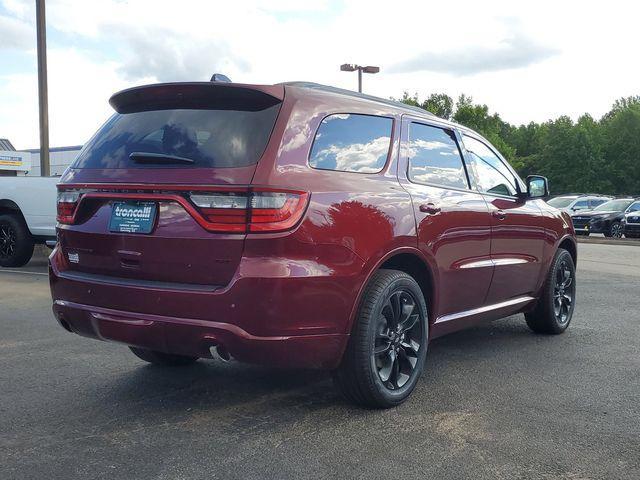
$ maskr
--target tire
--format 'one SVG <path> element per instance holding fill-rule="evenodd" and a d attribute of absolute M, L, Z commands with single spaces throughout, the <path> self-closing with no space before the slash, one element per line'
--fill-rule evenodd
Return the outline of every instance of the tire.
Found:
<path fill-rule="evenodd" d="M 613 238 L 622 238 L 623 232 L 623 228 L 621 222 L 617 221 L 613 221 L 615 222 L 612 222 L 607 230 L 604 234 L 606 237 Z"/>
<path fill-rule="evenodd" d="M 142 348 L 129 346 L 130 350 L 139 358 L 154 365 L 163 366 L 186 366 L 195 363 L 198 359 L 198 357 L 185 356 L 165 353 Z"/>
<path fill-rule="evenodd" d="M 428 321 L 426 304 L 420 287 L 414 278 L 403 272 L 392 270 L 380 270 L 373 275 L 364 292 L 345 354 L 339 367 L 333 373 L 334 383 L 349 401 L 362 406 L 372 408 L 387 408 L 399 405 L 407 399 L 415 387 L 424 367 L 428 343 Z"/>
<path fill-rule="evenodd" d="M 20 267 L 26 265 L 30 260 L 33 254 L 34 246 L 34 240 L 25 223 L 18 215 L 12 214 L 4 214 L 0 216 L 0 266 L 5 267 Z"/>
<path fill-rule="evenodd" d="M 575 308 L 576 286 L 575 266 L 569 251 L 562 249 L 558 249 L 551 264 L 541 295 L 534 310 L 525 314 L 526 323 L 534 332 L 542 334 L 559 334 L 564 332 L 569 326 Z"/>

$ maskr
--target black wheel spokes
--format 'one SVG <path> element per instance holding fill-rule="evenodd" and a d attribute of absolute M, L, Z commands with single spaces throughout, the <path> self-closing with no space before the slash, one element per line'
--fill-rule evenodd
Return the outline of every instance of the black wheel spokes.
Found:
<path fill-rule="evenodd" d="M 15 250 L 16 238 L 15 232 L 10 226 L 6 225 L 2 225 L 0 228 L 0 257 L 5 258 L 12 256 Z"/>
<path fill-rule="evenodd" d="M 566 261 L 563 261 L 559 266 L 556 272 L 556 280 L 554 288 L 553 304 L 555 316 L 560 323 L 564 323 L 568 321 L 570 315 L 573 302 L 574 285 L 572 273 Z"/>
<path fill-rule="evenodd" d="M 379 319 L 373 354 L 379 377 L 386 387 L 392 390 L 400 388 L 409 381 L 418 361 L 418 355 L 423 339 L 421 316 L 412 295 L 403 289 L 392 294 L 386 301 Z"/>

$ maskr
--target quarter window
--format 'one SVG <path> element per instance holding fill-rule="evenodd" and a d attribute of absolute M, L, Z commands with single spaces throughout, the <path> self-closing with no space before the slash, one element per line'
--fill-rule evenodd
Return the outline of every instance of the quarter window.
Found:
<path fill-rule="evenodd" d="M 478 187 L 482 191 L 488 193 L 512 196 L 517 193 L 515 177 L 498 156 L 487 146 L 483 143 L 471 137 L 464 135 L 463 140 L 466 150 L 470 153 L 469 158 L 471 164 L 474 171 Z"/>
<path fill-rule="evenodd" d="M 468 188 L 468 183 L 461 155 L 453 132 L 440 128 L 412 122 L 410 126 L 408 147 L 409 167 L 408 175 L 410 180 L 419 183 L 435 184 L 446 187 L 463 188 Z"/>
<path fill-rule="evenodd" d="M 381 171 L 385 164 L 389 153 L 393 120 L 389 118 L 357 114 L 334 114 L 325 118 L 321 123 L 316 135 L 310 156 L 309 163 L 311 167 L 319 169 L 364 173 L 376 173 Z"/>

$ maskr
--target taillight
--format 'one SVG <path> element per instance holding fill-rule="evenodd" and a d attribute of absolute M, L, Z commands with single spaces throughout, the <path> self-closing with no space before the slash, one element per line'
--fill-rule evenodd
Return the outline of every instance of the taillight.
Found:
<path fill-rule="evenodd" d="M 80 192 L 71 190 L 65 191 L 63 190 L 58 192 L 57 201 L 57 222 L 65 224 L 69 224 L 73 223 L 73 219 L 80 195 Z"/>
<path fill-rule="evenodd" d="M 295 191 L 279 191 L 255 189 L 249 192 L 221 192 L 212 193 L 194 192 L 190 194 L 190 199 L 208 223 L 206 228 L 211 231 L 236 233 L 245 232 L 260 232 L 264 233 L 285 231 L 294 227 L 302 217 L 306 208 L 308 200 L 308 193 Z"/>

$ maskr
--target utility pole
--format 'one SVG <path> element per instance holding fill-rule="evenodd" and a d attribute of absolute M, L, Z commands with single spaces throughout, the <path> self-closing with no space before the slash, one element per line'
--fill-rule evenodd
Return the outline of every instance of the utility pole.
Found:
<path fill-rule="evenodd" d="M 37 45 L 38 83 L 39 107 L 40 152 L 40 158 L 41 176 L 50 176 L 49 143 L 48 104 L 47 60 L 46 57 L 46 29 L 45 6 L 45 0 L 36 0 Z"/>

